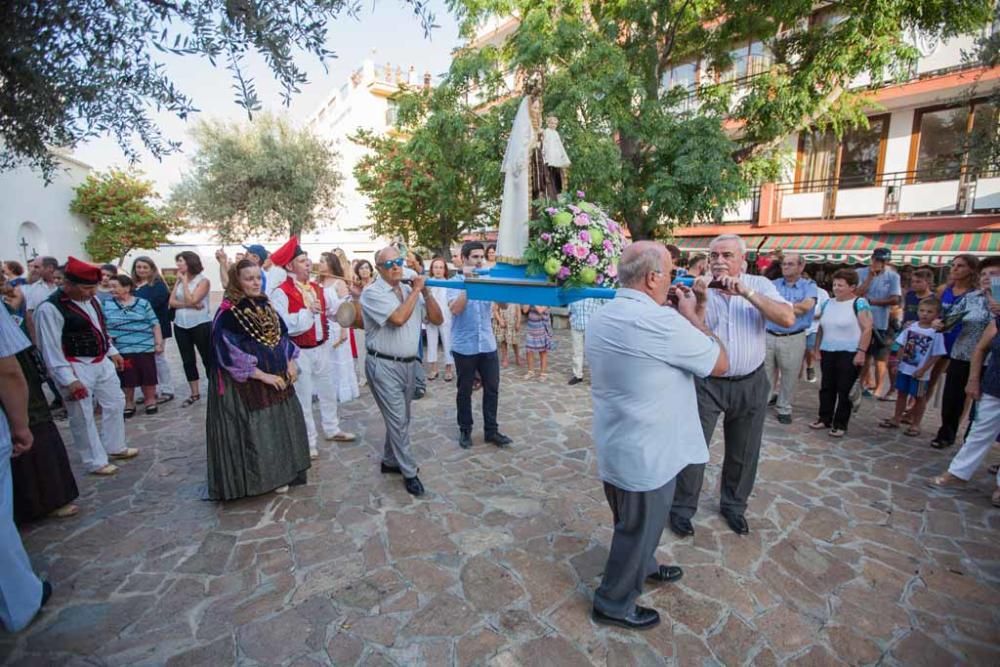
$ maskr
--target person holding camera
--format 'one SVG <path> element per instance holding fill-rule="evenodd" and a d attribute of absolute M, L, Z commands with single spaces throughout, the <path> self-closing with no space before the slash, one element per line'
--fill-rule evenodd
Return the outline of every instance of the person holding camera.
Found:
<path fill-rule="evenodd" d="M 770 279 L 745 273 L 746 244 L 740 236 L 725 233 L 711 241 L 709 256 L 711 275 L 696 279 L 693 290 L 699 295 L 699 312 L 710 329 L 722 342 L 728 354 L 729 366 L 724 376 L 696 379 L 699 415 L 706 443 L 710 443 L 719 416 L 724 413 L 725 452 L 721 476 L 721 514 L 731 529 L 739 535 L 750 532 L 744 515 L 755 480 L 769 393 L 769 383 L 765 369 L 766 339 L 765 326 L 768 321 L 790 328 L 796 320 L 792 305 L 781 296 Z M 670 517 L 671 529 L 681 537 L 695 534 L 691 520 L 696 511 L 704 476 L 704 463 L 689 464 L 678 476 Z M 707 289 L 711 283 L 718 288 Z"/>
<path fill-rule="evenodd" d="M 600 477 L 614 518 L 614 532 L 602 582 L 595 593 L 592 612 L 595 622 L 639 630 L 651 628 L 659 622 L 658 611 L 635 605 L 646 581 L 661 583 L 676 581 L 683 575 L 680 567 L 657 564 L 655 554 L 674 495 L 675 477 L 687 465 L 702 465 L 709 459 L 704 432 L 689 417 L 696 409 L 695 378 L 724 374 L 728 367 L 727 351 L 702 320 L 693 291 L 685 286 L 671 287 L 672 259 L 661 243 L 641 240 L 625 249 L 617 266 L 621 286 L 615 297 L 594 313 L 585 334 L 585 353 L 590 363 L 593 406 L 593 433 Z M 665 307 L 672 293 L 671 307 Z"/>

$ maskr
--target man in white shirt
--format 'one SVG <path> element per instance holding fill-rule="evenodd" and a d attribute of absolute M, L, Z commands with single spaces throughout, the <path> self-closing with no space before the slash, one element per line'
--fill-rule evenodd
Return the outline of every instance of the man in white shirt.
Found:
<path fill-rule="evenodd" d="M 35 310 L 38 343 L 50 376 L 55 382 L 66 405 L 71 433 L 88 472 L 99 475 L 113 475 L 119 470 L 108 459 L 126 460 L 137 456 L 140 451 L 126 446 L 124 424 L 124 398 L 116 370 L 123 368 L 123 360 L 108 335 L 101 308 L 94 295 L 101 276 L 100 267 L 69 257 L 65 269 L 65 283 Z M 101 422 L 99 430 L 94 415 L 95 402 L 102 407 Z"/>
<path fill-rule="evenodd" d="M 721 340 L 728 354 L 729 367 L 724 376 L 696 380 L 699 415 L 706 443 L 710 443 L 719 415 L 724 413 L 725 452 L 721 474 L 721 514 L 731 529 L 738 534 L 747 534 L 749 530 L 744 514 L 755 479 L 770 387 L 764 365 L 766 351 L 765 322 L 769 321 L 784 327 L 791 327 L 795 321 L 793 307 L 780 295 L 769 278 L 744 273 L 746 244 L 738 235 L 726 234 L 715 238 L 710 245 L 709 259 L 711 275 L 699 277 L 693 288 L 701 296 L 699 308 L 708 326 Z M 691 521 L 696 511 L 704 474 L 704 463 L 688 465 L 678 476 L 670 519 L 671 529 L 681 537 L 695 534 Z M 713 279 L 720 285 L 719 289 L 706 287 Z"/>
<path fill-rule="evenodd" d="M 53 588 L 35 575 L 13 519 L 11 458 L 29 451 L 33 443 L 33 436 L 29 426 L 27 406 L 28 388 L 15 355 L 30 346 L 30 342 L 17 327 L 5 309 L 0 308 L 0 420 L 0 622 L 9 633 L 18 632 L 29 624 L 49 598 Z"/>
<path fill-rule="evenodd" d="M 34 329 L 33 320 L 33 311 L 51 295 L 58 287 L 55 276 L 59 266 L 58 260 L 53 257 L 40 257 L 33 260 L 38 269 L 38 280 L 26 286 L 23 290 L 25 297 L 25 306 L 27 313 L 28 332 L 37 340 Z"/>
<path fill-rule="evenodd" d="M 708 452 L 702 429 L 689 417 L 697 408 L 694 378 L 725 373 L 728 366 L 727 353 L 697 314 L 696 299 L 691 289 L 678 287 L 676 308 L 665 307 L 670 290 L 672 261 L 664 245 L 643 240 L 626 248 L 617 267 L 622 286 L 615 298 L 594 313 L 585 335 L 585 350 L 591 366 L 593 409 L 593 437 L 597 451 L 598 469 L 614 519 L 614 534 L 603 580 L 594 597 L 593 618 L 597 622 L 644 630 L 659 623 L 658 612 L 635 604 L 647 579 L 659 582 L 675 581 L 683 575 L 680 567 L 659 565 L 654 557 L 673 498 L 675 477 L 686 465 L 706 463 Z"/>

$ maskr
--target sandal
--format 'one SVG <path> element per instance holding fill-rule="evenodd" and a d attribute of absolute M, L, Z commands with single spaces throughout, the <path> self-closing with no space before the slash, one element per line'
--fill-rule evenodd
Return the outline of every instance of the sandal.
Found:
<path fill-rule="evenodd" d="M 119 470 L 119 468 L 113 464 L 110 463 L 90 472 L 90 474 L 101 476 L 110 476 L 116 474 Z"/>
<path fill-rule="evenodd" d="M 76 504 L 69 503 L 49 513 L 47 517 L 56 518 L 67 518 L 75 516 L 79 513 L 79 508 Z"/>
<path fill-rule="evenodd" d="M 829 428 L 830 425 L 820 420 L 818 420 L 808 425 L 810 429 L 817 430 Z"/>
<path fill-rule="evenodd" d="M 158 396 L 157 404 L 163 404 L 174 400 L 174 394 L 166 393 Z"/>
<path fill-rule="evenodd" d="M 444 377 L 444 381 L 449 382 L 450 382 L 454 379 L 453 375 L 450 371 L 446 371 Z"/>
<path fill-rule="evenodd" d="M 145 415 L 154 415 L 158 413 L 158 408 L 156 404 L 148 405 L 145 409 Z"/>
<path fill-rule="evenodd" d="M 829 433 L 830 436 L 836 438 L 841 438 L 845 436 L 846 431 L 842 429 L 832 428 Z"/>
<path fill-rule="evenodd" d="M 427 375 L 426 378 L 427 381 L 432 381 L 438 378 L 439 374 L 440 373 L 436 372 L 432 375 Z"/>
<path fill-rule="evenodd" d="M 888 429 L 898 429 L 901 425 L 891 418 L 887 418 L 878 423 L 878 427 Z"/>
<path fill-rule="evenodd" d="M 123 413 L 125 419 L 129 419 L 135 416 L 136 412 L 136 407 L 130 408 L 125 408 Z"/>
<path fill-rule="evenodd" d="M 935 449 L 939 449 L 939 450 L 947 448 L 953 445 L 954 443 L 936 437 L 931 441 L 930 446 Z"/>
<path fill-rule="evenodd" d="M 912 426 L 906 429 L 903 434 L 910 437 L 914 437 L 918 436 L 922 433 L 918 428 Z"/>
<path fill-rule="evenodd" d="M 200 395 L 193 395 L 183 401 L 180 407 L 188 407 L 199 401 L 200 401 Z"/>

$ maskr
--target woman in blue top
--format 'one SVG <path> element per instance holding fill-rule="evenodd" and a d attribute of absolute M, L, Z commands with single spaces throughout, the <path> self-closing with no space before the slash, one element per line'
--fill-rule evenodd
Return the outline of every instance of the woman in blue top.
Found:
<path fill-rule="evenodd" d="M 135 297 L 133 293 L 134 282 L 127 275 L 117 275 L 110 280 L 112 298 L 104 301 L 102 307 L 109 336 L 113 339 L 115 346 L 124 359 L 124 368 L 118 372 L 126 401 L 125 418 L 131 418 L 136 413 L 134 390 L 141 386 L 146 406 L 145 411 L 147 415 L 157 414 L 156 391 L 157 380 L 155 354 L 163 351 L 163 341 L 158 320 L 149 302 L 144 299 Z"/>
<path fill-rule="evenodd" d="M 153 260 L 146 256 L 139 256 L 133 262 L 131 277 L 135 285 L 135 296 L 144 299 L 150 303 L 159 322 L 162 337 L 164 340 L 172 337 L 172 314 L 169 307 L 170 291 Z M 158 403 L 162 404 L 173 400 L 174 392 L 170 370 L 165 354 L 162 350 L 155 355 L 158 386 Z"/>

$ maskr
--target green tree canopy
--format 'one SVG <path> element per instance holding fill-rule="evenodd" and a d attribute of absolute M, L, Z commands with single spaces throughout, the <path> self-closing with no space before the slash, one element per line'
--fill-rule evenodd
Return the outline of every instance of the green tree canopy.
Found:
<path fill-rule="evenodd" d="M 282 119 L 264 113 L 246 125 L 205 120 L 196 125 L 192 135 L 199 146 L 192 159 L 192 169 L 171 193 L 171 203 L 180 208 L 201 228 L 215 231 L 224 243 L 264 237 L 280 237 L 307 232 L 315 228 L 317 211 L 333 208 L 342 178 L 336 168 L 338 156 L 328 143 L 307 130 L 293 128 Z"/>
<path fill-rule="evenodd" d="M 499 164 L 502 153 L 496 154 L 496 140 L 478 129 L 480 119 L 462 101 L 454 88 L 447 86 L 432 90 L 406 91 L 396 96 L 398 107 L 398 133 L 381 136 L 364 129 L 351 139 L 372 150 L 354 168 L 359 190 L 370 198 L 371 231 L 380 236 L 401 237 L 409 245 L 430 248 L 447 256 L 450 244 L 463 233 L 488 223 L 499 202 L 496 197 L 500 180 Z"/>
<path fill-rule="evenodd" d="M 466 37 L 488 16 L 518 15 L 521 23 L 505 45 L 461 54 L 450 72 L 448 86 L 474 87 L 499 100 L 510 94 L 499 74 L 512 71 L 538 79 L 543 84 L 545 112 L 556 114 L 572 162 L 571 184 L 627 223 L 634 238 L 646 238 L 661 224 L 688 223 L 702 217 L 716 217 L 746 194 L 748 184 L 776 175 L 783 139 L 810 126 L 832 126 L 837 132 L 865 122 L 866 91 L 849 89 L 851 80 L 867 71 L 875 84 L 892 79 L 917 56 L 904 37 L 912 29 L 945 37 L 978 29 L 991 18 L 992 0 L 842 0 L 831 4 L 816 18 L 812 0 L 688 0 L 605 2 L 578 0 L 453 0 L 452 7 L 463 18 Z M 703 57 L 714 71 L 725 72 L 732 64 L 731 49 L 753 41 L 764 44 L 772 56 L 766 69 L 744 82 L 738 102 L 732 85 L 723 84 L 700 90 L 694 98 L 681 89 L 666 90 L 663 80 L 672 64 Z"/>
<path fill-rule="evenodd" d="M 257 52 L 279 81 L 285 104 L 307 79 L 296 58 L 301 51 L 325 61 L 334 55 L 325 46 L 329 23 L 345 14 L 355 19 L 362 4 L 354 0 L 137 0 L 119 3 L 90 0 L 17 0 L 0 3 L 0 137 L 6 149 L 0 155 L 0 171 L 23 162 L 42 169 L 48 177 L 56 166 L 47 146 L 74 147 L 78 142 L 100 135 L 111 135 L 131 159 L 138 157 L 131 140 L 136 139 L 157 158 L 177 150 L 178 143 L 164 138 L 150 118 L 150 110 L 165 110 L 183 118 L 196 110 L 194 103 L 167 75 L 160 54 L 202 58 L 212 66 L 222 63 L 232 75 L 237 104 L 251 112 L 261 108 L 254 82 L 245 72 L 246 52 Z M 405 0 L 428 32 L 434 25 L 425 0 Z"/>
<path fill-rule="evenodd" d="M 167 235 L 184 230 L 183 220 L 170 210 L 157 208 L 153 201 L 158 197 L 151 182 L 131 172 L 113 169 L 106 172 L 89 174 L 84 182 L 75 189 L 75 198 L 71 203 L 70 210 L 87 218 L 94 227 L 83 245 L 89 255 L 97 262 L 115 262 L 120 266 L 129 252 L 135 249 L 152 249 L 170 242 Z"/>

